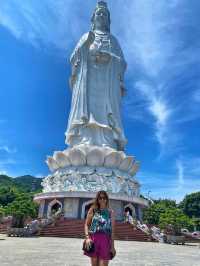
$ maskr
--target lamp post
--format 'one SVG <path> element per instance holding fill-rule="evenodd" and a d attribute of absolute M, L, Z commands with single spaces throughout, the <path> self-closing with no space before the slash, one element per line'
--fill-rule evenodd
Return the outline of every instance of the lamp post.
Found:
<path fill-rule="evenodd" d="M 150 196 L 151 190 L 149 190 L 147 194 L 147 197 L 149 200 Z"/>

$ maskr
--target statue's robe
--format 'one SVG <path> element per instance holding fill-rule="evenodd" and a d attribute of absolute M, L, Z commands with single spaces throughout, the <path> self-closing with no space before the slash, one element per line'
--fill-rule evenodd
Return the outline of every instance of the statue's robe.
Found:
<path fill-rule="evenodd" d="M 124 135 L 120 114 L 122 93 L 121 90 L 126 64 L 122 51 L 115 37 L 108 33 L 109 42 L 109 46 L 106 52 L 110 55 L 110 59 L 108 63 L 104 64 L 97 64 L 92 61 L 90 53 L 90 46 L 93 42 L 95 37 L 94 32 L 90 32 L 83 35 L 72 54 L 70 60 L 72 67 L 72 95 L 71 108 L 66 135 L 66 143 L 72 147 L 76 145 L 83 144 L 102 146 L 107 146 L 119 150 L 123 150 L 126 143 L 126 139 Z"/>

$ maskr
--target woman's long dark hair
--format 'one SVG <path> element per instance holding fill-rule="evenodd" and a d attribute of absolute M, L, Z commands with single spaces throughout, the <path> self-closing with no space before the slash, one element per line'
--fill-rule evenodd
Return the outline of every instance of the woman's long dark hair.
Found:
<path fill-rule="evenodd" d="M 109 197 L 107 192 L 102 190 L 103 191 L 99 191 L 96 195 L 96 197 L 92 206 L 94 209 L 100 209 L 99 199 L 102 194 L 106 199 L 106 207 L 109 208 Z"/>

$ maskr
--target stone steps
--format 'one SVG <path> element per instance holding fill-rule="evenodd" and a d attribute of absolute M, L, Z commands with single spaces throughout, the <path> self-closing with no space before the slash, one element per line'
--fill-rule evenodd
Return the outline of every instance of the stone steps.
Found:
<path fill-rule="evenodd" d="M 7 228 L 10 226 L 7 224 L 0 224 L 0 233 L 3 234 L 7 233 Z"/>
<path fill-rule="evenodd" d="M 40 233 L 41 236 L 52 237 L 66 237 L 83 238 L 84 236 L 84 220 L 67 220 L 58 222 L 55 226 L 50 225 L 43 229 Z M 147 235 L 143 232 L 129 224 L 124 223 L 116 222 L 116 230 L 115 235 L 116 240 L 120 240 L 141 241 L 149 241 L 149 236 Z"/>

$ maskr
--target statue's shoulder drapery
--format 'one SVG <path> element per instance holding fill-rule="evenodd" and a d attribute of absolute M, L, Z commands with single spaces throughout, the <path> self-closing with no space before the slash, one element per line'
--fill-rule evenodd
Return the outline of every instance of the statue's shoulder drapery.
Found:
<path fill-rule="evenodd" d="M 71 55 L 70 60 L 71 64 L 74 64 L 77 58 L 77 56 L 79 52 L 79 51 L 82 47 L 90 45 L 88 44 L 91 43 L 94 38 L 94 33 L 90 31 L 90 32 L 85 33 L 81 38 L 77 44 Z"/>

